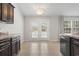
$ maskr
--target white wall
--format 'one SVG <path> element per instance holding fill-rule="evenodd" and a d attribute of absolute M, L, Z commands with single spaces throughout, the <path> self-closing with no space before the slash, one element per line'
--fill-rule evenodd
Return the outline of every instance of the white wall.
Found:
<path fill-rule="evenodd" d="M 49 26 L 50 24 L 49 29 L 50 29 L 49 32 L 49 39 L 53 41 L 57 41 L 58 40 L 58 36 L 59 32 L 57 31 L 59 31 L 58 26 L 58 16 L 54 16 L 50 17 L 52 16 L 44 17 L 40 17 L 36 16 L 32 17 L 28 16 L 29 17 L 25 17 L 24 24 L 24 30 L 25 34 L 24 32 L 25 35 L 24 36 L 25 40 L 30 40 L 31 39 L 30 30 L 30 25 L 29 25 L 31 21 L 36 20 L 42 20 L 40 19 L 45 20 L 49 20 Z"/>
<path fill-rule="evenodd" d="M 64 16 L 59 16 L 59 34 L 64 34 Z"/>
<path fill-rule="evenodd" d="M 24 31 L 23 27 L 24 29 L 23 23 L 24 25 L 23 21 L 24 23 L 24 19 L 17 5 L 16 4 L 12 4 L 15 6 L 14 11 L 14 24 L 10 24 L 0 23 L 0 31 L 3 32 L 7 32 L 11 34 L 17 34 L 21 35 L 21 41 L 23 41 L 23 35 L 24 37 L 23 29 Z"/>
<path fill-rule="evenodd" d="M 59 23 L 58 20 L 59 22 L 58 16 L 52 16 L 54 17 L 49 17 L 50 19 L 50 39 L 54 41 L 57 41 L 59 37 L 59 26 L 58 28 Z"/>

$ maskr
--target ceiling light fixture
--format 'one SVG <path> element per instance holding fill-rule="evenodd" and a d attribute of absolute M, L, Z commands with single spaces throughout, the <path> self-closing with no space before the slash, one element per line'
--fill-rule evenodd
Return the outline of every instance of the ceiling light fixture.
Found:
<path fill-rule="evenodd" d="M 38 5 L 34 6 L 35 11 L 37 15 L 43 15 L 45 11 L 45 6 L 41 5 Z"/>
<path fill-rule="evenodd" d="M 43 8 L 39 8 L 36 10 L 36 14 L 39 15 L 43 15 L 44 13 L 44 9 Z"/>

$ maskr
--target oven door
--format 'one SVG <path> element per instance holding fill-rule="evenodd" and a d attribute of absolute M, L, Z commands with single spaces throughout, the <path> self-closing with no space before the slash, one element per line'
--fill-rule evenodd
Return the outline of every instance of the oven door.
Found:
<path fill-rule="evenodd" d="M 60 38 L 60 51 L 62 55 L 66 56 L 70 56 L 70 39 L 68 38 L 63 37 L 65 38 Z"/>

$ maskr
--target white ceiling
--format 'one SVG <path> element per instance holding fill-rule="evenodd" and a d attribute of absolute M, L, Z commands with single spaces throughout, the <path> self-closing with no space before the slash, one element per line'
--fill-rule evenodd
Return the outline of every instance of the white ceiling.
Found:
<path fill-rule="evenodd" d="M 72 16 L 79 16 L 79 3 L 39 3 L 39 5 L 40 5 L 45 7 L 45 11 L 43 15 L 41 16 L 46 16 L 59 15 L 65 15 L 69 16 L 67 15 Z M 37 16 L 36 12 L 35 14 L 34 6 L 38 5 L 37 3 L 33 4 L 35 3 L 17 3 L 17 4 L 21 11 L 24 16 Z"/>

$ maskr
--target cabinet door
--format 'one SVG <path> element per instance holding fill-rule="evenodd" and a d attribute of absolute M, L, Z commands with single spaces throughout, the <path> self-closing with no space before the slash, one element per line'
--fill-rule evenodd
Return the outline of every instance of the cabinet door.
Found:
<path fill-rule="evenodd" d="M 71 49 L 72 56 L 79 56 L 79 46 L 74 44 L 72 44 L 72 51 Z"/>
<path fill-rule="evenodd" d="M 0 56 L 10 56 L 10 49 L 9 45 L 4 45 L 6 46 L 2 46 L 4 47 L 0 49 Z"/>
<path fill-rule="evenodd" d="M 1 19 L 1 13 L 2 15 L 1 8 L 2 10 L 1 6 L 2 4 L 0 2 L 0 21 Z"/>
<path fill-rule="evenodd" d="M 74 56 L 79 56 L 79 39 L 74 38 L 70 38 L 72 39 L 71 42 L 72 43 L 71 46 L 71 55 Z"/>
<path fill-rule="evenodd" d="M 17 55 L 19 53 L 20 49 L 20 39 L 18 37 L 17 42 L 17 48 L 16 46 L 17 50 Z"/>
<path fill-rule="evenodd" d="M 16 42 L 13 46 L 12 44 L 12 56 L 18 55 L 16 53 L 16 44 L 15 46 Z"/>
<path fill-rule="evenodd" d="M 14 21 L 14 7 L 9 3 L 8 2 L 7 9 L 7 15 L 8 23 L 13 23 Z"/>
<path fill-rule="evenodd" d="M 8 11 L 7 6 L 8 4 L 7 3 L 3 3 L 2 6 L 2 21 L 7 22 L 7 9 Z"/>
<path fill-rule="evenodd" d="M 12 46 L 11 44 L 12 50 L 12 56 L 18 55 L 17 54 L 17 47 L 16 43 L 17 43 L 15 39 L 13 39 L 15 38 L 11 39 L 15 41 L 12 41 Z"/>
<path fill-rule="evenodd" d="M 60 51 L 62 54 L 62 55 L 66 56 L 70 56 L 70 46 L 69 42 L 61 38 L 60 43 Z"/>
<path fill-rule="evenodd" d="M 1 11 L 2 9 L 2 14 L 1 15 L 2 19 L 0 19 L 4 22 L 9 23 L 13 23 L 14 21 L 14 7 L 9 3 L 2 3 L 1 9 L 2 7 Z"/>

